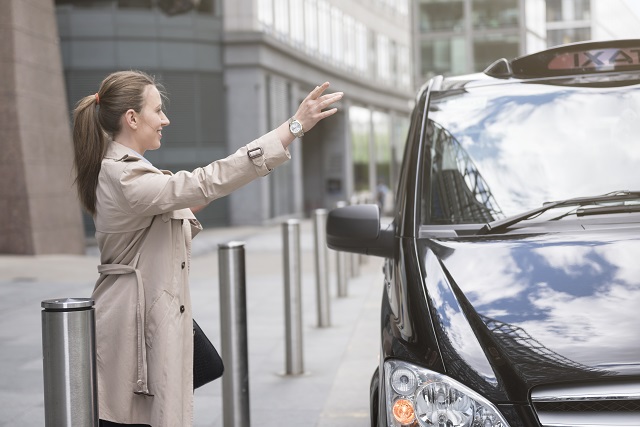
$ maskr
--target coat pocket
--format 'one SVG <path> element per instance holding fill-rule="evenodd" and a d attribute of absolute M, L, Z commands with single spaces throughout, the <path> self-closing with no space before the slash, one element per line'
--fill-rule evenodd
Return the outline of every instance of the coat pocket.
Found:
<path fill-rule="evenodd" d="M 176 297 L 165 290 L 156 299 L 148 310 L 146 316 L 145 339 L 148 347 L 153 347 L 153 342 L 157 333 L 163 326 L 165 324 L 174 305 L 174 301 Z"/>

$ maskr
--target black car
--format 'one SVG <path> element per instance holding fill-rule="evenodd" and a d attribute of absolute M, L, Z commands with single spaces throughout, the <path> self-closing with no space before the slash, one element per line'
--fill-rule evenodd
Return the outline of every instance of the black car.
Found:
<path fill-rule="evenodd" d="M 511 60 L 500 59 L 480 74 L 431 79 L 418 94 L 406 145 L 393 218 L 382 220 L 377 205 L 357 205 L 331 210 L 327 224 L 327 238 L 330 248 L 384 257 L 384 289 L 382 298 L 380 363 L 371 380 L 371 422 L 373 426 L 526 427 L 538 426 L 597 427 L 640 426 L 640 40 L 569 44 Z"/>

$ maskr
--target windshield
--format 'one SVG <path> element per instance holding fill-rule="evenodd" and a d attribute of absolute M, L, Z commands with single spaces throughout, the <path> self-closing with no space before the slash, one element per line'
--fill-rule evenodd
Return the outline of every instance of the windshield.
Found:
<path fill-rule="evenodd" d="M 540 207 L 545 202 L 585 196 L 593 196 L 621 190 L 640 190 L 640 85 L 609 87 L 581 87 L 531 83 L 514 83 L 433 93 L 429 108 L 426 142 L 429 148 L 425 151 L 427 165 L 422 204 L 422 224 L 448 224 L 481 223 L 497 220 Z"/>

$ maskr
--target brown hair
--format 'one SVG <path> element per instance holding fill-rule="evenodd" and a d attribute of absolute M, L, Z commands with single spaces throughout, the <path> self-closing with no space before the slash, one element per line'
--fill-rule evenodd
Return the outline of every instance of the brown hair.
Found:
<path fill-rule="evenodd" d="M 110 139 L 119 133 L 121 129 L 121 117 L 127 110 L 132 109 L 140 114 L 144 103 L 143 92 L 148 85 L 158 86 L 152 76 L 140 71 L 121 71 L 110 74 L 102 81 L 98 93 L 87 96 L 78 101 L 73 113 L 73 132 L 74 160 L 76 175 L 75 181 L 80 200 L 84 208 L 94 216 L 96 212 L 96 190 L 102 160 L 106 153 Z"/>

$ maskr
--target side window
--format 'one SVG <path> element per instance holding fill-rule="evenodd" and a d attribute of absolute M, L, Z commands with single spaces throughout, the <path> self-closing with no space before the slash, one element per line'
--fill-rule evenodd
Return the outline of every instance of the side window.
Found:
<path fill-rule="evenodd" d="M 425 175 L 423 185 L 422 223 L 435 225 L 481 223 L 490 222 L 503 216 L 486 183 L 467 152 L 460 143 L 452 134 L 437 123 L 429 120 L 427 127 L 427 148 L 424 152 L 425 158 L 425 166 L 431 164 L 431 168 L 425 167 Z"/>

